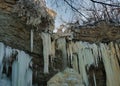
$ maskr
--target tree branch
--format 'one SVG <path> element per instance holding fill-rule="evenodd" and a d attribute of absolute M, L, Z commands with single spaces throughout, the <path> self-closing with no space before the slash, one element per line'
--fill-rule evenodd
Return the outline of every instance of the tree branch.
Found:
<path fill-rule="evenodd" d="M 64 0 L 70 7 L 81 15 L 85 18 L 88 19 L 88 18 L 77 9 L 73 6 L 66 0 Z"/>
<path fill-rule="evenodd" d="M 100 2 L 93 0 L 89 0 L 92 1 L 94 3 L 102 4 L 115 7 L 120 7 L 119 5 L 110 4 L 102 2 Z"/>

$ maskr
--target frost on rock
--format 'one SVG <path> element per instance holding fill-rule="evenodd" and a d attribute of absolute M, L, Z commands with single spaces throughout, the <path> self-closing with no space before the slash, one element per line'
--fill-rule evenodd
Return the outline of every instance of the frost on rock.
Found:
<path fill-rule="evenodd" d="M 16 49 L 12 49 L 11 47 L 7 46 L 6 46 L 2 43 L 0 43 L 0 86 L 32 86 L 32 70 L 30 69 L 30 65 L 29 65 L 31 61 L 31 57 L 29 55 L 22 51 L 20 51 Z M 10 76 L 7 76 L 9 71 L 10 74 L 9 66 L 10 68 L 11 66 L 12 70 Z M 19 52 L 18 53 L 17 57 L 13 57 L 15 58 L 12 57 L 15 55 L 15 52 Z M 13 60 L 16 59 L 15 61 Z"/>
<path fill-rule="evenodd" d="M 47 86 L 84 86 L 84 85 L 81 80 L 82 80 L 80 74 L 79 74 L 73 69 L 67 68 L 63 71 L 58 73 L 54 76 L 47 82 Z"/>
<path fill-rule="evenodd" d="M 51 38 L 50 34 L 42 32 L 41 35 L 41 36 L 43 43 L 43 49 L 44 63 L 44 73 L 49 73 L 49 57 L 51 53 Z"/>

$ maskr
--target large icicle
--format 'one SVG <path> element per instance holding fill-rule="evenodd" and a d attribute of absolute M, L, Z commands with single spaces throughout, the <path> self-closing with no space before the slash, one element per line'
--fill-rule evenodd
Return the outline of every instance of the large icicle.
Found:
<path fill-rule="evenodd" d="M 12 66 L 12 86 L 32 86 L 32 83 L 29 81 L 33 81 L 31 80 L 32 78 L 31 75 L 32 77 L 32 72 L 30 68 L 29 69 L 30 60 L 31 62 L 31 58 L 28 54 L 24 54 L 26 53 L 22 51 L 19 51 L 17 57 L 17 58 L 14 62 Z"/>
<path fill-rule="evenodd" d="M 107 81 L 107 86 L 120 86 L 120 78 L 119 73 L 120 75 L 120 69 L 117 57 L 116 56 L 115 49 L 113 45 L 113 43 L 109 43 L 111 44 L 109 46 L 102 44 L 100 46 L 101 51 L 102 55 L 102 57 L 105 69 L 106 73 Z"/>
<path fill-rule="evenodd" d="M 0 43 L 0 79 L 2 77 L 3 65 L 3 60 L 5 52 L 3 51 L 5 51 L 5 47 L 3 43 Z"/>
<path fill-rule="evenodd" d="M 94 82 L 94 86 L 97 86 L 96 81 L 95 73 L 93 71 L 93 76 Z"/>
<path fill-rule="evenodd" d="M 50 52 L 51 59 L 50 57 L 51 61 L 52 68 L 54 68 L 54 64 L 53 63 L 55 56 L 55 40 L 53 40 L 51 44 L 51 54 Z"/>
<path fill-rule="evenodd" d="M 68 60 L 70 60 L 70 62 L 73 60 L 73 49 L 72 49 L 73 48 L 73 42 L 71 41 L 70 43 L 68 43 L 68 47 L 67 47 Z M 68 62 L 69 62 L 69 61 Z"/>
<path fill-rule="evenodd" d="M 6 69 L 7 74 L 8 72 L 8 68 L 10 65 L 10 61 L 12 58 L 11 57 L 13 53 L 13 51 L 11 47 L 7 46 L 5 49 L 5 59 L 6 65 L 5 63 Z"/>
<path fill-rule="evenodd" d="M 66 46 L 66 42 L 65 38 L 60 38 L 57 40 L 58 50 L 59 48 L 62 52 L 63 62 L 64 60 L 63 65 L 64 63 L 64 68 L 66 68 L 67 64 L 67 53 Z"/>
<path fill-rule="evenodd" d="M 86 71 L 84 59 L 84 52 L 85 52 L 83 48 L 85 46 L 81 45 L 81 42 L 80 42 L 77 44 L 79 49 L 78 50 L 79 65 L 80 73 L 81 74 L 83 79 L 83 83 L 85 83 L 85 86 L 88 86 L 89 85 L 88 78 Z"/>
<path fill-rule="evenodd" d="M 30 64 L 29 66 L 31 59 L 31 57 L 27 54 L 24 53 L 26 52 L 20 51 L 16 49 L 14 49 L 10 48 L 12 47 L 6 46 L 2 43 L 0 43 L 0 86 L 32 86 L 32 70 L 29 68 Z M 9 66 L 11 66 L 12 59 L 13 61 L 12 55 L 14 55 L 16 51 L 18 52 L 18 54 L 16 60 L 13 62 L 12 67 L 12 79 L 9 77 L 7 75 L 9 71 L 8 70 Z M 3 72 L 3 66 L 7 68 L 4 69 L 7 70 Z"/>
<path fill-rule="evenodd" d="M 117 57 L 118 57 L 120 63 L 120 46 L 116 43 L 115 45 Z"/>
<path fill-rule="evenodd" d="M 44 62 L 44 73 L 49 73 L 49 56 L 51 53 L 51 39 L 50 34 L 42 32 L 41 35 L 41 36 L 43 43 L 43 48 Z"/>
<path fill-rule="evenodd" d="M 68 53 L 75 53 L 76 55 L 77 56 L 72 55 L 74 56 L 72 60 L 71 58 L 72 62 L 71 60 L 74 69 L 78 71 L 78 74 L 79 72 L 81 76 L 82 74 L 83 84 L 84 82 L 86 86 L 90 85 L 89 84 L 87 72 L 88 71 L 90 66 L 93 65 L 97 65 L 98 61 L 97 58 L 98 60 L 98 52 L 97 45 L 93 44 L 90 44 L 86 42 L 76 42 L 74 43 L 69 47 L 73 50 L 71 50 L 73 52 L 70 52 L 70 48 L 69 50 L 68 48 L 69 52 Z"/>
<path fill-rule="evenodd" d="M 31 29 L 31 32 L 30 37 L 31 35 L 30 44 L 31 52 L 33 52 L 33 44 L 34 40 L 33 42 L 34 38 L 33 40 L 34 36 L 34 31 L 35 30 Z"/>
<path fill-rule="evenodd" d="M 75 70 L 79 73 L 80 73 L 79 66 L 78 67 L 79 63 L 78 58 L 76 54 L 73 54 L 73 58 L 72 65 L 74 69 Z"/>

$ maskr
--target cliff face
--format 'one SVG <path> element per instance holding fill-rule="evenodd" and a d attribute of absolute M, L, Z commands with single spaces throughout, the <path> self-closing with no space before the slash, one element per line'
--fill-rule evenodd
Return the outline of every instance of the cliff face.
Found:
<path fill-rule="evenodd" d="M 36 31 L 36 28 L 30 25 L 26 25 L 26 22 L 24 17 L 18 17 L 17 14 L 13 13 L 13 7 L 16 3 L 16 0 L 0 0 L 0 41 L 9 46 L 13 48 L 25 51 L 31 56 L 33 57 L 32 59 L 33 65 L 28 67 L 33 70 L 33 84 L 37 84 L 39 86 L 46 86 L 48 81 L 49 86 L 51 86 L 51 83 L 56 86 L 56 82 L 60 84 L 59 81 L 59 77 L 55 76 L 55 79 L 54 77 L 50 80 L 51 77 L 57 73 L 57 72 L 62 71 L 67 67 L 68 67 L 72 68 L 72 72 L 64 72 L 63 77 L 60 77 L 60 81 L 64 84 L 68 84 L 73 83 L 71 84 L 79 83 L 79 81 L 75 80 L 74 82 L 73 78 L 80 80 L 80 84 L 83 86 L 120 86 L 120 80 L 119 76 L 120 68 L 120 40 L 119 42 L 120 36 L 120 27 L 103 22 L 99 23 L 95 26 L 89 27 L 85 27 L 73 28 L 75 27 L 70 28 L 70 33 L 63 33 L 51 35 L 52 34 L 41 32 L 43 33 L 39 33 L 39 31 Z M 31 36 L 30 31 L 32 27 L 35 31 L 34 30 L 33 41 L 33 51 L 32 53 L 30 47 L 31 43 L 30 38 Z M 12 56 L 10 52 L 9 57 L 14 59 L 18 57 L 16 57 Z M 10 75 L 12 75 L 11 73 L 14 68 L 9 70 Z M 71 73 L 74 72 L 72 75 L 74 75 L 69 77 L 69 73 Z M 14 61 L 11 62 L 11 60 L 10 58 L 10 62 L 13 66 Z M 3 62 L 4 64 L 4 60 L 2 61 L 1 59 L 1 63 Z M 58 82 L 53 80 L 56 80 L 57 77 Z M 18 54 L 20 58 L 20 53 L 18 53 Z M 0 49 L 2 50 L 0 51 L 5 50 L 0 48 Z M 23 55 L 27 55 L 25 54 L 21 53 Z M 20 65 L 21 69 L 23 68 Z M 5 69 L 2 71 L 5 72 Z M 4 55 L 2 54 L 0 53 L 0 55 Z M 61 74 L 61 72 L 57 74 Z M 41 28 L 43 29 L 42 25 Z M 78 77 L 76 75 L 77 73 Z"/>
<path fill-rule="evenodd" d="M 0 4 L 0 41 L 5 43 L 7 45 L 11 46 L 11 47 L 26 51 L 30 52 L 30 28 L 31 30 L 32 26 L 27 26 L 25 21 L 24 21 L 15 14 L 13 12 L 13 7 L 15 3 L 15 1 L 11 0 L 12 1 L 7 0 L 3 1 L 4 0 L 0 0 L 1 1 Z M 41 40 L 42 42 L 41 38 L 37 32 L 33 33 L 35 34 L 34 37 L 34 52 L 32 53 L 41 54 L 42 54 L 42 44 Z M 41 47 L 38 47 L 39 46 Z"/>
<path fill-rule="evenodd" d="M 16 14 L 18 13 L 14 13 L 15 5 L 17 0 L 0 0 L 0 42 L 4 43 L 6 46 L 10 46 L 13 49 L 17 49 L 25 51 L 27 53 L 33 57 L 32 61 L 33 63 L 32 69 L 33 73 L 33 84 L 38 83 L 36 84 L 41 85 L 46 84 L 46 83 L 48 80 L 55 72 L 52 71 L 54 70 L 50 70 L 53 72 L 47 76 L 48 75 L 43 74 L 43 49 L 42 49 L 43 47 L 42 40 L 39 32 L 41 31 L 36 31 L 36 29 L 35 27 L 31 25 L 27 25 L 24 17 L 20 17 Z M 31 52 L 30 45 L 30 41 L 31 43 L 30 39 L 31 35 L 30 33 L 31 31 L 29 30 L 34 29 L 35 29 L 34 32 L 33 43 L 34 41 L 33 46 L 34 44 L 33 48 L 33 52 Z M 44 19 L 42 23 L 39 25 L 42 26 L 38 29 L 43 30 L 45 29 L 43 28 L 46 28 L 45 24 L 46 24 L 48 28 L 48 24 L 50 23 L 45 22 L 48 20 L 46 19 Z M 12 76 L 12 72 L 11 65 L 8 66 L 10 66 L 10 70 L 8 70 L 10 75 L 11 76 Z M 15 57 L 10 55 L 11 58 L 13 58 Z M 4 63 L 2 59 L 1 62 L 2 63 Z M 12 52 L 9 52 L 8 50 L 8 52 L 12 54 Z M 8 63 L 11 64 L 11 61 Z M 2 58 L 1 55 L 0 58 Z M 56 16 L 51 16 L 54 17 Z M 37 76 L 36 74 L 37 71 Z M 16 56 L 15 58 L 17 58 Z M 3 71 L 5 71 L 4 69 Z M 1 78 L 1 74 L 0 76 Z M 1 79 L 0 81 L 1 83 Z M 53 29 L 53 26 L 52 27 Z M 13 65 L 13 62 L 12 63 Z"/>
<path fill-rule="evenodd" d="M 104 21 L 101 21 L 92 26 L 87 26 L 75 27 L 71 27 L 69 28 L 73 33 L 74 38 L 72 38 L 76 40 L 87 41 L 92 43 L 95 42 L 93 43 L 106 42 L 115 41 L 120 39 L 120 26 L 119 25 L 111 24 L 113 23 L 108 23 Z"/>

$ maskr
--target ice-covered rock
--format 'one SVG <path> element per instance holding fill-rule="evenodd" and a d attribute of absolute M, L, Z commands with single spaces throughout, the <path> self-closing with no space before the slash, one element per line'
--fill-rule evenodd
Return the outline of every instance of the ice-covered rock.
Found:
<path fill-rule="evenodd" d="M 62 72 L 60 72 L 54 76 L 47 82 L 47 86 L 86 86 L 82 83 L 82 79 L 81 75 L 80 75 L 73 69 L 67 68 Z"/>

